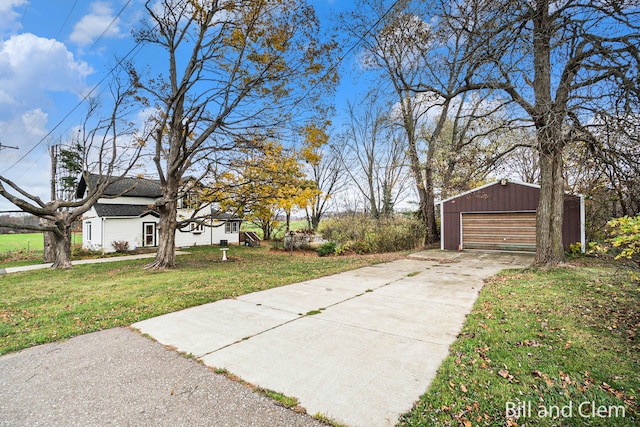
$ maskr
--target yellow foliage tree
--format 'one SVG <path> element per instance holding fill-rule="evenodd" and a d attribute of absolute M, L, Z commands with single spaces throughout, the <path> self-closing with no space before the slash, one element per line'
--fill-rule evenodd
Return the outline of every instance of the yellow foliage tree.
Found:
<path fill-rule="evenodd" d="M 302 169 L 301 154 L 292 149 L 287 149 L 278 142 L 271 140 L 262 141 L 258 138 L 251 143 L 251 150 L 247 150 L 242 158 L 238 158 L 232 167 L 233 171 L 228 171 L 216 178 L 215 185 L 218 189 L 212 193 L 222 209 L 235 212 L 262 229 L 265 241 L 271 239 L 273 231 L 280 223 L 277 219 L 278 213 L 283 212 L 286 217 L 286 228 L 289 229 L 291 214 L 296 207 L 304 208 L 315 190 L 312 184 L 306 180 Z"/>

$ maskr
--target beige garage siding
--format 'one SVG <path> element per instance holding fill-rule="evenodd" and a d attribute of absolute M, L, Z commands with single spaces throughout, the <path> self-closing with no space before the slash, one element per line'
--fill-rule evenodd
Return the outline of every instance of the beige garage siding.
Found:
<path fill-rule="evenodd" d="M 499 213 L 462 213 L 462 249 L 481 249 L 492 250 L 525 251 L 536 252 L 536 212 L 501 212 Z"/>

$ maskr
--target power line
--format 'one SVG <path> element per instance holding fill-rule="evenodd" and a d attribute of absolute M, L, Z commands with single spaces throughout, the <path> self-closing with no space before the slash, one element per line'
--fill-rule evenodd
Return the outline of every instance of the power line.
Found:
<path fill-rule="evenodd" d="M 93 50 L 96 46 L 102 39 L 107 33 L 109 30 L 115 23 L 120 17 L 124 11 L 129 5 L 131 2 L 131 0 L 128 0 L 126 4 L 123 5 L 123 6 L 118 13 L 111 21 L 109 24 L 101 34 L 92 45 L 89 50 Z"/>
<path fill-rule="evenodd" d="M 24 25 L 24 21 L 30 6 L 31 0 L 28 0 L 23 13 L 21 20 L 21 25 Z"/>
<path fill-rule="evenodd" d="M 55 37 L 55 39 L 58 39 L 72 14 L 75 9 L 77 5 L 79 0 L 75 0 L 75 1 L 60 28 L 58 32 Z"/>

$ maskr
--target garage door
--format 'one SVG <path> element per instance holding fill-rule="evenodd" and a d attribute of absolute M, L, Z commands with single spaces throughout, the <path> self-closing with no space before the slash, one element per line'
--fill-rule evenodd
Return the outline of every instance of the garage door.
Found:
<path fill-rule="evenodd" d="M 477 249 L 519 251 L 530 251 L 535 252 L 536 246 L 536 212 L 506 212 L 502 213 L 462 213 L 462 245 L 464 249 Z"/>

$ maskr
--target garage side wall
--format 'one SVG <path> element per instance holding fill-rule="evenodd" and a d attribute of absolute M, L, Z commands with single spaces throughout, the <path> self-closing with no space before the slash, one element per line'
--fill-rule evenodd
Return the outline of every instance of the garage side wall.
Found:
<path fill-rule="evenodd" d="M 538 187 L 509 182 L 504 186 L 498 183 L 481 188 L 477 190 L 468 192 L 444 202 L 442 206 L 442 217 L 441 221 L 443 241 L 441 247 L 446 250 L 457 250 L 460 243 L 460 236 L 461 230 L 460 217 L 462 212 L 516 212 L 537 211 L 540 191 Z M 565 249 L 569 249 L 569 244 L 581 241 L 580 215 L 580 197 L 566 195 L 564 207 L 563 240 Z"/>

